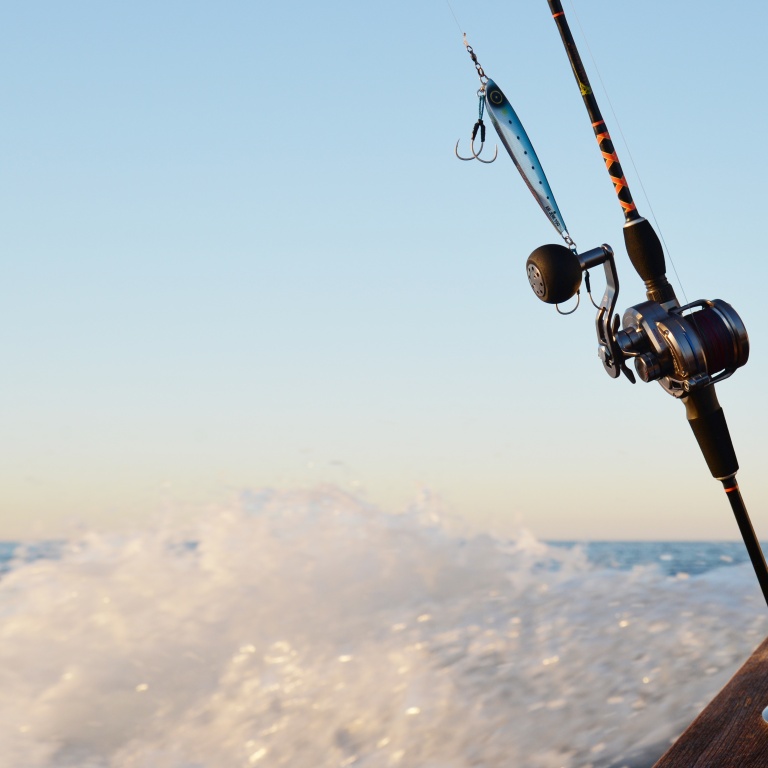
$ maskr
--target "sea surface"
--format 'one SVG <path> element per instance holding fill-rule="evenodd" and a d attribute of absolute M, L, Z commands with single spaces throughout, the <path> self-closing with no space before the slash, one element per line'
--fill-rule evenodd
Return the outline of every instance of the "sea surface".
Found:
<path fill-rule="evenodd" d="M 207 768 L 364 766 L 374 768 L 647 768 L 734 673 L 768 631 L 768 613 L 740 542 L 543 542 L 523 530 L 513 539 L 463 532 L 426 498 L 393 515 L 333 488 L 314 492 L 252 492 L 184 523 L 167 519 L 121 535 L 82 531 L 63 541 L 0 545 L 0 768 Z"/>

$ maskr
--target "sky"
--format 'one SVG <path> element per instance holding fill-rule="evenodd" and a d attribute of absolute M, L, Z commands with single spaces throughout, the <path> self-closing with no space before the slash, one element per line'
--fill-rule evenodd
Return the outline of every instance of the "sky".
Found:
<path fill-rule="evenodd" d="M 593 309 L 587 304 L 567 318 L 535 299 L 525 277 L 525 259 L 535 247 L 559 240 L 506 155 L 492 165 L 458 162 L 452 152 L 458 138 L 464 151 L 477 113 L 477 76 L 460 38 L 465 30 L 484 68 L 506 93 L 533 141 L 572 236 L 582 251 L 609 242 L 617 252 L 620 310 L 644 300 L 644 291 L 624 252 L 620 212 L 546 0 L 390 2 L 99 2 L 6 3 L 1 19 L 0 308 L 0 539 L 55 537 L 75 525 L 124 529 L 174 509 L 214 506 L 249 489 L 309 489 L 332 485 L 394 512 L 429 494 L 450 514 L 505 533 L 525 527 L 544 539 L 731 539 L 739 536 L 720 486 L 709 476 L 679 404 L 655 385 L 609 379 L 596 356 Z M 640 211 L 658 225 L 674 265 L 669 274 L 681 298 L 722 298 L 735 306 L 751 335 L 751 361 L 718 389 L 740 460 L 742 490 L 758 533 L 768 539 L 768 476 L 764 464 L 768 268 L 761 243 L 768 115 L 764 94 L 768 5 L 752 0 L 738 3 L 580 0 L 564 4 Z"/>

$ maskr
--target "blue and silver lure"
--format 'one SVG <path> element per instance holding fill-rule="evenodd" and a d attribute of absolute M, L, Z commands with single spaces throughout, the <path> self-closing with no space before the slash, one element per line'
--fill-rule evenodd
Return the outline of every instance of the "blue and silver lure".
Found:
<path fill-rule="evenodd" d="M 478 91 L 479 103 L 479 117 L 473 128 L 471 146 L 472 157 L 462 157 L 458 152 L 458 141 L 455 150 L 456 156 L 463 160 L 475 159 L 485 163 L 492 163 L 496 158 L 496 154 L 490 161 L 480 158 L 485 140 L 485 128 L 482 117 L 485 108 L 498 135 L 526 184 L 549 220 L 570 248 L 575 251 L 575 245 L 567 230 L 564 220 L 532 144 L 521 122 L 509 101 L 496 83 L 487 77 L 472 48 L 464 34 L 464 44 L 476 68 L 481 84 Z M 481 141 L 480 149 L 476 152 L 474 144 L 479 130 Z"/>
<path fill-rule="evenodd" d="M 531 142 L 521 122 L 509 101 L 495 82 L 488 79 L 485 90 L 486 108 L 492 123 L 499 137 L 532 194 L 553 225 L 567 243 L 572 242 L 550 186 Z"/>

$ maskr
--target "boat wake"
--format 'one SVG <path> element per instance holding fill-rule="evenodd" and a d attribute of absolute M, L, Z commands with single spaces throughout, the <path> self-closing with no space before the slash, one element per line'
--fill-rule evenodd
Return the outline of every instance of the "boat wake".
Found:
<path fill-rule="evenodd" d="M 511 542 L 488 535 L 461 536 L 439 522 L 428 499 L 402 514 L 389 514 L 332 488 L 309 492 L 253 493 L 192 523 L 165 524 L 123 536 L 89 532 L 63 544 L 55 556 L 28 562 L 20 556 L 0 580 L 0 744 L 0 766 L 7 768 L 218 768 L 225 766 L 484 768 L 599 768 L 648 765 L 714 695 L 768 630 L 764 606 L 748 565 L 720 568 L 692 578 L 670 577 L 657 565 L 618 570 L 592 564 L 582 548 L 549 546 L 524 533 Z"/>

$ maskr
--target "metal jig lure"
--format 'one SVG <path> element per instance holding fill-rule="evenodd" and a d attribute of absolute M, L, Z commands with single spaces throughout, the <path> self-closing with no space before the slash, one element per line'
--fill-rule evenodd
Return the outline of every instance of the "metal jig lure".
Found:
<path fill-rule="evenodd" d="M 486 75 L 464 34 L 464 44 L 475 65 L 481 84 L 478 94 L 479 100 L 479 117 L 473 129 L 471 147 L 473 157 L 463 157 L 458 154 L 458 141 L 455 150 L 456 156 L 463 160 L 476 159 L 486 163 L 494 162 L 483 160 L 479 157 L 485 138 L 485 126 L 483 122 L 483 112 L 486 107 L 492 124 L 505 148 L 522 177 L 526 185 L 549 220 L 572 251 L 576 253 L 576 246 L 569 234 L 544 171 L 526 131 L 511 104 L 498 85 Z M 474 141 L 479 130 L 482 144 L 479 152 L 474 152 Z"/>

